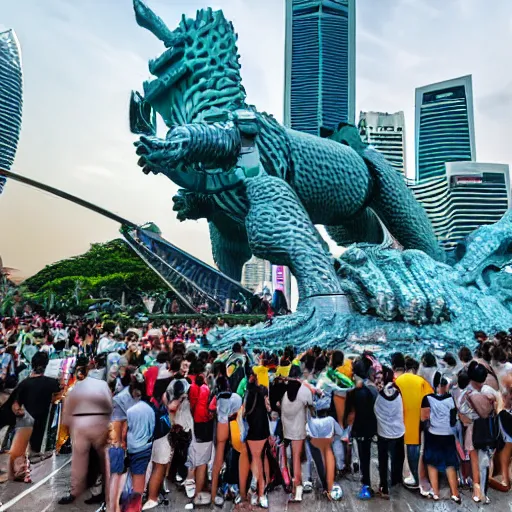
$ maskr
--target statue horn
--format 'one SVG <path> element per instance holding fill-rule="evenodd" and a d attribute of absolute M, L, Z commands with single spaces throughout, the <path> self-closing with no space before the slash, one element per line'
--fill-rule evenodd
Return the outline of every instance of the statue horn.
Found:
<path fill-rule="evenodd" d="M 171 47 L 181 42 L 184 39 L 176 35 L 170 30 L 160 17 L 155 14 L 142 0 L 133 0 L 133 6 L 137 23 L 142 27 L 147 29 L 163 42 L 166 47 Z"/>

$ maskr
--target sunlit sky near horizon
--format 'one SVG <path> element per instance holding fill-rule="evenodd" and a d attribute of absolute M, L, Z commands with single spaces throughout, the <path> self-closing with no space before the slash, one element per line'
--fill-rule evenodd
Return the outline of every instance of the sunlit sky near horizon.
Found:
<path fill-rule="evenodd" d="M 211 264 L 211 252 L 206 221 L 179 223 L 173 215 L 171 198 L 178 188 L 163 176 L 144 176 L 137 166 L 128 125 L 128 103 L 131 89 L 141 89 L 142 81 L 148 78 L 147 61 L 162 51 L 161 43 L 135 23 L 131 0 L 0 0 L 0 28 L 15 28 L 22 48 L 25 86 L 22 136 L 13 170 L 75 194 L 138 223 L 154 220 L 168 240 Z M 408 175 L 414 173 L 414 87 L 472 73 L 478 161 L 512 163 L 509 123 L 512 118 L 512 0 L 357 0 L 356 116 L 360 110 L 405 111 L 406 119 Z M 86 251 L 92 242 L 106 241 L 119 235 L 117 224 L 77 206 L 10 181 L 0 197 L 1 234 L 0 251 L 5 266 L 17 268 L 26 277 L 50 263 Z M 174 29 L 183 12 L 189 15 L 208 5 L 223 9 L 227 18 L 232 20 L 239 35 L 242 75 L 250 103 L 282 120 L 284 65 L 284 0 L 146 0 L 149 5 Z"/>

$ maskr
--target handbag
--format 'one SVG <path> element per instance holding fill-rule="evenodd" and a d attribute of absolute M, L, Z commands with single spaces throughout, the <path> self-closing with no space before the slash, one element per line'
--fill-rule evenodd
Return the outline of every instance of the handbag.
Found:
<path fill-rule="evenodd" d="M 477 450 L 491 449 L 495 449 L 498 445 L 500 434 L 498 419 L 497 415 L 493 412 L 486 418 L 479 417 L 473 421 L 472 443 L 474 448 Z M 468 396 L 468 399 L 472 408 L 476 411 L 470 396 Z"/>
<path fill-rule="evenodd" d="M 493 413 L 487 418 L 479 418 L 473 421 L 473 447 L 478 450 L 481 449 L 495 449 L 498 445 L 500 433 L 497 416 Z"/>

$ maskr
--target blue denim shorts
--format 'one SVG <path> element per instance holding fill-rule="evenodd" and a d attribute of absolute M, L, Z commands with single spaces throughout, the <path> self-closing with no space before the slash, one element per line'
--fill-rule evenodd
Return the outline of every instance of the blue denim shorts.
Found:
<path fill-rule="evenodd" d="M 110 472 L 113 474 L 122 474 L 124 471 L 124 464 L 125 454 L 123 448 L 119 447 L 111 447 L 109 450 Z"/>
<path fill-rule="evenodd" d="M 134 454 L 128 454 L 129 460 L 129 466 L 130 470 L 133 475 L 145 475 L 151 458 L 152 450 L 152 446 L 143 450 Z"/>

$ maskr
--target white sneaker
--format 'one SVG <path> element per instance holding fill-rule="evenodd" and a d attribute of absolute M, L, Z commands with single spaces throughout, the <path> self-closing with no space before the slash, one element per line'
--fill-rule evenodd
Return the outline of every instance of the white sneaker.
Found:
<path fill-rule="evenodd" d="M 219 507 L 222 507 L 224 503 L 224 498 L 221 496 L 216 496 L 214 500 L 214 504 Z"/>
<path fill-rule="evenodd" d="M 429 486 L 428 488 L 423 486 L 420 484 L 419 488 L 420 494 L 423 497 L 429 497 L 432 492 L 432 488 Z"/>
<path fill-rule="evenodd" d="M 187 479 L 184 484 L 186 494 L 189 499 L 190 499 L 194 498 L 196 489 L 195 485 L 195 481 L 191 479 Z"/>
<path fill-rule="evenodd" d="M 252 493 L 251 495 L 251 499 L 250 501 L 252 506 L 257 506 L 258 504 L 258 495 L 256 493 Z"/>
<path fill-rule="evenodd" d="M 158 501 L 150 500 L 148 500 L 144 505 L 142 508 L 143 511 L 152 509 L 158 506 Z"/>
<path fill-rule="evenodd" d="M 204 492 L 199 492 L 195 497 L 193 502 L 195 506 L 207 506 L 211 504 L 211 497 L 210 493 Z"/>
<path fill-rule="evenodd" d="M 306 493 L 311 493 L 313 490 L 313 485 L 311 481 L 305 481 L 303 485 L 303 492 Z"/>
<path fill-rule="evenodd" d="M 261 508 L 268 509 L 269 505 L 268 503 L 268 499 L 267 495 L 264 495 L 259 498 L 259 504 Z"/>
<path fill-rule="evenodd" d="M 411 476 L 404 479 L 404 485 L 409 488 L 412 489 L 417 489 L 419 488 L 419 484 L 415 481 L 414 477 Z"/>

